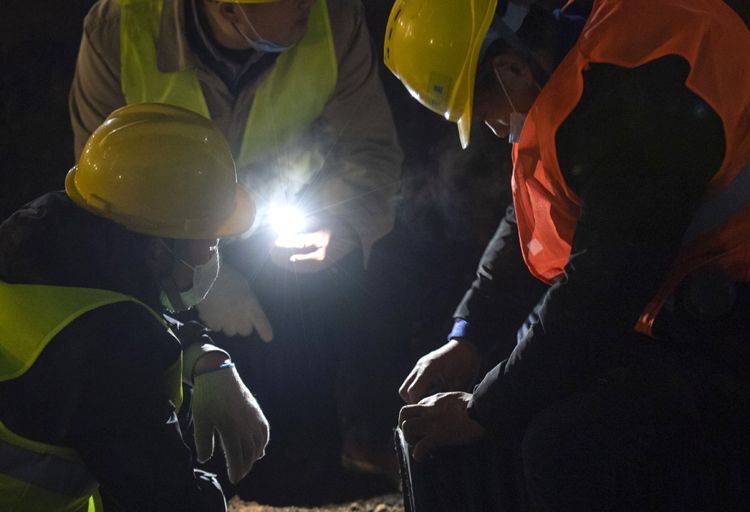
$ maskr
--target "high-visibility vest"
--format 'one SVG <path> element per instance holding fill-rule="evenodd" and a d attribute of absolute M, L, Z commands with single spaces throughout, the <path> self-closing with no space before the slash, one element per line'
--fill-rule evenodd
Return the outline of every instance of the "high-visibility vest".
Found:
<path fill-rule="evenodd" d="M 311 11 L 305 36 L 292 48 L 279 55 L 271 70 L 256 91 L 248 117 L 237 161 L 240 167 L 250 164 L 289 144 L 302 134 L 322 112 L 333 93 L 338 79 L 338 69 L 326 0 L 317 0 Z M 121 58 L 121 88 L 127 103 L 152 102 L 167 103 L 189 109 L 210 119 L 210 114 L 194 69 L 163 73 L 157 67 L 157 44 L 160 28 L 163 0 L 119 0 L 121 9 L 120 30 Z"/>
<path fill-rule="evenodd" d="M 693 219 L 675 263 L 653 300 L 647 305 L 635 328 L 640 332 L 649 334 L 660 309 L 685 277 L 708 264 L 717 265 L 737 282 L 750 281 L 750 32 L 738 15 L 721 0 L 597 0 L 577 42 L 555 71 L 530 110 L 519 141 L 513 148 L 514 163 L 512 188 L 523 257 L 531 273 L 546 283 L 552 283 L 561 276 L 570 256 L 572 242 L 581 209 L 581 201 L 566 183 L 557 160 L 555 137 L 558 129 L 576 106 L 583 92 L 583 71 L 592 63 L 606 63 L 628 68 L 634 68 L 668 55 L 682 56 L 692 68 L 685 85 L 715 110 L 723 123 L 726 147 L 722 165 L 710 182 L 703 204 Z"/>
<path fill-rule="evenodd" d="M 19 512 L 99 512 L 103 510 L 98 492 L 98 484 L 75 450 L 31 440 L 12 431 L 0 421 L 0 510 Z M 85 288 L 14 284 L 0 282 L 0 382 L 18 378 L 30 369 L 44 349 L 59 332 L 81 315 L 100 307 L 120 302 L 135 302 L 143 306 L 167 329 L 166 325 L 156 312 L 134 298 L 109 291 Z M 178 409 L 182 401 L 182 356 L 165 373 L 165 396 L 170 397 Z"/>

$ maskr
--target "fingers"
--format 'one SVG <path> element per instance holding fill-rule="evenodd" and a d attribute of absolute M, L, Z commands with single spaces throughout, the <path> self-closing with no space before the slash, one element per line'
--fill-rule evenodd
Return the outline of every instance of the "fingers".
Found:
<path fill-rule="evenodd" d="M 413 456 L 416 461 L 421 462 L 431 453 L 439 446 L 439 444 L 436 438 L 432 436 L 428 436 L 421 439 L 415 446 L 412 453 Z"/>
<path fill-rule="evenodd" d="M 407 391 L 408 402 L 413 404 L 418 402 L 427 395 L 429 389 L 433 387 L 433 380 L 427 372 L 420 372 L 417 378 L 412 382 Z"/>
<path fill-rule="evenodd" d="M 422 416 L 426 412 L 426 407 L 422 405 L 409 405 L 402 407 L 399 413 L 399 425 L 403 424 L 405 421 Z"/>
<path fill-rule="evenodd" d="M 213 456 L 214 442 L 214 431 L 213 424 L 209 422 L 200 420 L 199 418 L 194 418 L 194 438 L 196 449 L 196 455 L 199 462 L 203 463 L 209 460 Z"/>
<path fill-rule="evenodd" d="M 412 419 L 406 420 L 400 424 L 405 439 L 411 444 L 413 444 L 429 434 L 433 429 L 435 423 L 425 418 L 416 418 Z"/>
<path fill-rule="evenodd" d="M 274 244 L 277 247 L 287 249 L 296 249 L 297 251 L 304 250 L 303 252 L 308 252 L 307 249 L 326 247 L 330 244 L 331 234 L 328 230 L 314 231 L 316 232 L 290 234 L 277 238 Z"/>
<path fill-rule="evenodd" d="M 430 453 L 436 448 L 442 445 L 440 440 L 441 434 L 441 425 L 440 418 L 435 415 L 434 406 L 421 405 L 403 406 L 399 416 L 399 426 L 401 427 L 405 440 L 412 446 L 414 446 L 412 453 L 414 459 L 421 462 Z"/>
<path fill-rule="evenodd" d="M 244 460 L 242 444 L 239 436 L 232 432 L 219 431 L 219 434 L 227 465 L 227 473 L 231 483 L 236 484 L 246 475 L 249 470 Z"/>
<path fill-rule="evenodd" d="M 248 303 L 247 301 L 243 301 L 234 314 L 235 317 L 232 326 L 233 333 L 230 335 L 238 335 L 244 337 L 248 337 L 254 332 L 254 324 L 252 316 L 253 312 L 253 305 Z M 225 330 L 225 334 L 230 334 L 226 329 Z"/>
<path fill-rule="evenodd" d="M 253 436 L 244 436 L 242 443 L 243 467 L 243 471 L 240 480 L 246 476 L 251 470 L 257 460 L 261 458 L 260 449 L 258 445 L 256 444 Z"/>
<path fill-rule="evenodd" d="M 399 389 L 399 394 L 404 401 L 409 404 L 413 404 L 417 403 L 426 396 L 433 389 L 435 385 L 440 379 L 430 367 L 426 367 L 418 363 L 404 381 Z"/>
<path fill-rule="evenodd" d="M 251 332 L 253 327 L 257 332 L 260 338 L 267 343 L 273 340 L 274 335 L 272 326 L 268 318 L 259 303 L 249 311 L 252 323 Z"/>
<path fill-rule="evenodd" d="M 269 442 L 270 434 L 270 430 L 269 425 L 267 421 L 263 415 L 263 418 L 260 427 L 255 432 L 253 436 L 254 443 L 257 448 L 259 453 L 257 458 L 259 459 L 265 456 L 265 449 Z"/>
<path fill-rule="evenodd" d="M 410 400 L 408 391 L 415 380 L 419 377 L 420 371 L 416 366 L 409 374 L 406 378 L 401 385 L 399 389 L 399 394 L 402 399 L 407 403 L 412 403 Z"/>
<path fill-rule="evenodd" d="M 228 265 L 222 265 L 217 281 L 208 295 L 198 306 L 199 317 L 211 330 L 224 332 L 228 336 L 238 336 L 248 337 L 257 329 L 263 341 L 270 341 L 273 337 L 273 331 L 268 320 L 252 290 L 248 281 L 239 271 Z"/>
<path fill-rule="evenodd" d="M 324 261 L 326 256 L 327 251 L 327 247 L 320 247 L 313 252 L 299 253 L 293 254 L 288 260 L 293 263 L 308 261 Z"/>
<path fill-rule="evenodd" d="M 320 264 L 326 260 L 329 245 L 331 241 L 331 234 L 330 230 L 320 230 L 315 232 L 305 233 L 298 233 L 284 236 L 277 239 L 274 244 L 274 251 L 277 258 L 283 256 L 286 262 L 292 264 L 291 270 L 304 273 L 315 272 L 321 269 Z"/>
<path fill-rule="evenodd" d="M 398 424 L 403 434 L 404 438 L 413 447 L 412 456 L 419 461 L 423 460 L 425 455 L 431 450 L 434 444 L 431 436 L 434 429 L 434 423 L 433 418 L 428 417 L 430 408 L 424 405 L 407 405 L 402 408 L 399 414 L 399 420 Z"/>

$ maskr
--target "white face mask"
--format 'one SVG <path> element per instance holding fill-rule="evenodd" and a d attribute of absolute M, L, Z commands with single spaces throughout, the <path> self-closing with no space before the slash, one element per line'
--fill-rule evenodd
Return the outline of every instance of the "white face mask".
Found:
<path fill-rule="evenodd" d="M 250 27 L 255 36 L 254 40 L 249 37 L 235 24 L 234 27 L 237 32 L 243 37 L 250 47 L 257 51 L 264 53 L 281 53 L 291 48 L 294 45 L 281 45 L 266 39 L 262 38 L 240 5 L 240 12 Z"/>
<path fill-rule="evenodd" d="M 493 71 L 510 106 L 511 106 L 512 112 L 509 117 L 509 132 L 508 139 L 509 143 L 514 144 L 518 143 L 521 138 L 521 133 L 526 119 L 526 115 L 517 111 L 506 88 L 498 70 L 493 65 Z"/>
<path fill-rule="evenodd" d="M 186 311 L 200 303 L 206 297 L 217 278 L 220 267 L 220 261 L 218 248 L 212 251 L 211 256 L 207 262 L 201 265 L 193 266 L 182 259 L 177 257 L 167 245 L 162 242 L 175 259 L 193 270 L 193 283 L 191 288 L 185 291 L 179 292 L 173 284 L 164 283 L 160 296 L 161 303 L 168 311 L 173 312 Z M 167 281 L 173 281 L 170 275 Z"/>

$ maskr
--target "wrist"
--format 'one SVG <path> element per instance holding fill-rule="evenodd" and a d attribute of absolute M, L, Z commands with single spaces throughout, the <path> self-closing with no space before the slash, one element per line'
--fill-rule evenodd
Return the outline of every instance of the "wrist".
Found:
<path fill-rule="evenodd" d="M 226 368 L 230 368 L 235 366 L 225 352 L 216 352 L 208 352 L 201 356 L 196 362 L 193 368 L 192 375 L 193 380 L 197 376 L 208 373 Z"/>
<path fill-rule="evenodd" d="M 459 347 L 463 351 L 467 351 L 472 353 L 472 355 L 478 356 L 479 352 L 478 348 L 475 344 L 468 340 L 464 338 L 451 338 L 448 343 L 453 347 Z"/>

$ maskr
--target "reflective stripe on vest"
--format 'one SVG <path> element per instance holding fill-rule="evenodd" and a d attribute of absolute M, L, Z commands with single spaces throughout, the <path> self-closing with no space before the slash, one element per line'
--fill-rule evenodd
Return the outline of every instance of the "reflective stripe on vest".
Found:
<path fill-rule="evenodd" d="M 79 461 L 62 457 L 49 453 L 39 453 L 4 440 L 5 436 L 0 432 L 0 473 L 37 486 L 53 492 L 72 497 L 90 496 L 98 486 L 95 479 L 84 465 Z M 7 429 L 0 421 L 0 431 Z"/>
<path fill-rule="evenodd" d="M 304 132 L 321 113 L 334 91 L 338 77 L 338 69 L 326 0 L 317 0 L 311 10 L 305 37 L 291 49 L 280 55 L 256 92 L 245 128 L 237 162 L 242 167 L 269 155 L 292 142 Z M 120 31 L 121 55 L 121 87 L 127 103 L 152 102 L 168 103 L 192 110 L 206 117 L 211 117 L 194 69 L 168 73 L 159 72 L 157 64 L 157 42 L 159 37 L 163 0 L 119 0 L 121 8 Z"/>
<path fill-rule="evenodd" d="M 98 507 L 94 495 L 97 491 L 98 484 L 74 450 L 42 443 L 24 438 L 11 431 L 0 421 L 0 510 L 27 512 L 57 511 L 62 512 L 101 512 L 102 508 Z"/>
<path fill-rule="evenodd" d="M 597 0 L 579 40 L 555 71 L 530 110 L 519 143 L 513 147 L 514 165 L 512 187 L 523 257 L 531 273 L 545 282 L 553 282 L 561 275 L 570 256 L 571 246 L 581 209 L 581 201 L 567 185 L 557 162 L 555 137 L 558 129 L 578 103 L 583 91 L 583 71 L 592 63 L 606 63 L 628 68 L 634 68 L 667 55 L 680 55 L 689 63 L 691 70 L 685 85 L 710 105 L 723 121 L 726 148 L 722 165 L 709 185 L 703 205 L 697 213 L 672 270 L 640 319 L 636 329 L 649 334 L 659 309 L 686 275 L 707 264 L 716 264 L 737 281 L 750 281 L 750 195 L 747 190 L 749 180 L 743 171 L 750 159 L 750 32 L 739 16 L 720 0 Z"/>
<path fill-rule="evenodd" d="M 144 307 L 168 330 L 165 323 L 155 311 L 132 297 L 109 291 L 85 288 L 16 284 L 0 282 L 0 382 L 14 379 L 28 372 L 44 349 L 59 332 L 80 316 L 99 307 L 120 302 L 134 302 Z M 97 510 L 95 492 L 98 485 L 74 450 L 27 439 L 11 431 L 0 421 L 0 510 L 82 512 Z M 165 372 L 165 391 L 179 410 L 182 400 L 182 356 Z"/>

